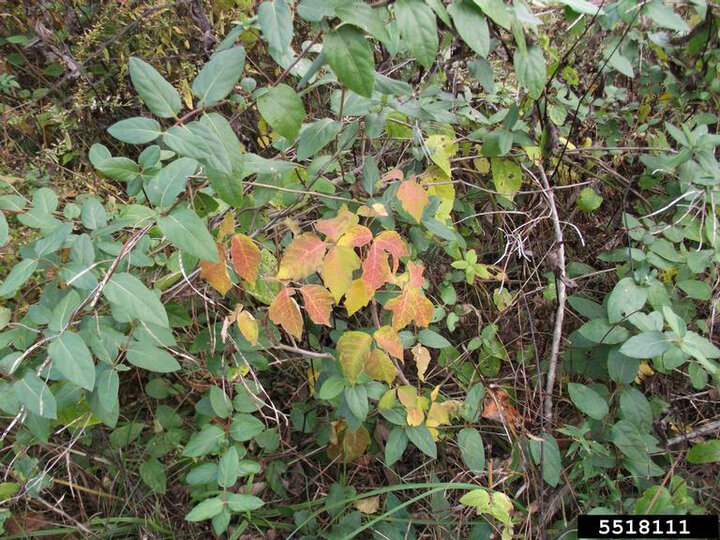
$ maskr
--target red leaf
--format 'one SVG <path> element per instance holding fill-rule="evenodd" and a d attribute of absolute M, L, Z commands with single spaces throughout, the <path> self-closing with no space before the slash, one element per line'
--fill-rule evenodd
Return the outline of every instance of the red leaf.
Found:
<path fill-rule="evenodd" d="M 430 324 L 434 308 L 432 302 L 425 297 L 420 288 L 406 288 L 400 295 L 388 301 L 384 307 L 393 313 L 392 321 L 392 325 L 395 330 L 400 330 L 410 323 L 414 321 L 417 326 L 426 327 Z"/>
<path fill-rule="evenodd" d="M 333 301 L 333 297 L 329 291 L 320 285 L 311 284 L 309 285 L 303 285 L 300 289 L 305 304 L 305 308 L 311 320 L 317 324 L 321 324 L 331 327 L 330 316 L 332 311 Z"/>
<path fill-rule="evenodd" d="M 237 274 L 248 282 L 254 284 L 257 278 L 258 270 L 261 260 L 261 252 L 250 237 L 241 234 L 237 234 L 232 237 L 231 244 L 231 254 L 233 265 Z"/>
<path fill-rule="evenodd" d="M 380 249 L 374 242 L 368 253 L 367 258 L 363 261 L 362 266 L 363 271 L 362 278 L 363 282 L 368 290 L 372 293 L 388 282 L 392 280 L 392 274 L 388 262 L 388 254 Z"/>
<path fill-rule="evenodd" d="M 396 231 L 384 231 L 375 238 L 375 244 L 381 249 L 389 253 L 393 256 L 393 272 L 396 272 L 399 264 L 399 258 L 405 256 L 409 256 L 409 253 L 405 244 L 405 243 Z"/>
<path fill-rule="evenodd" d="M 280 266 L 277 276 L 278 279 L 293 279 L 297 280 L 305 278 L 317 271 L 322 265 L 326 250 L 326 244 L 318 237 L 313 233 L 305 233 L 296 237 L 286 248 Z"/>
<path fill-rule="evenodd" d="M 327 236 L 332 242 L 337 242 L 350 228 L 358 223 L 358 216 L 348 210 L 346 205 L 343 205 L 335 218 L 318 220 L 315 225 L 316 229 Z"/>
<path fill-rule="evenodd" d="M 303 321 L 301 311 L 295 299 L 290 296 L 294 293 L 294 289 L 288 288 L 284 288 L 276 297 L 269 307 L 269 316 L 272 322 L 279 325 L 291 335 L 298 339 L 302 339 Z"/>

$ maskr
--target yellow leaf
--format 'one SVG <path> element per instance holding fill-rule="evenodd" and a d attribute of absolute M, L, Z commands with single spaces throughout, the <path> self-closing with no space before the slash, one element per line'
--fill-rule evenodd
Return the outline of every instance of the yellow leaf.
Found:
<path fill-rule="evenodd" d="M 302 339 L 303 321 L 299 306 L 291 296 L 295 290 L 286 288 L 280 291 L 272 303 L 269 308 L 269 316 L 272 322 L 281 326 L 288 333 L 298 339 Z"/>
<path fill-rule="evenodd" d="M 304 302 L 306 311 L 314 323 L 331 326 L 330 319 L 330 315 L 332 311 L 333 301 L 332 295 L 323 286 L 315 284 L 303 285 L 300 289 Z"/>
<path fill-rule="evenodd" d="M 225 214 L 218 230 L 218 240 L 223 241 L 227 237 L 233 235 L 235 231 L 235 222 L 233 212 L 228 210 Z"/>
<path fill-rule="evenodd" d="M 372 296 L 365 286 L 365 285 L 361 277 L 352 281 L 350 287 L 345 294 L 346 298 L 345 299 L 344 306 L 346 307 L 348 316 L 353 314 L 360 309 L 368 304 Z"/>
<path fill-rule="evenodd" d="M 372 337 L 364 332 L 352 331 L 348 331 L 343 334 L 338 341 L 337 345 L 338 359 L 349 382 L 354 385 L 359 375 L 365 367 L 371 354 Z"/>
<path fill-rule="evenodd" d="M 325 257 L 320 271 L 323 282 L 330 291 L 336 303 L 347 293 L 352 283 L 352 275 L 355 270 L 360 267 L 361 263 L 360 259 L 351 247 L 343 246 L 332 246 Z"/>
<path fill-rule="evenodd" d="M 398 333 L 391 326 L 383 326 L 374 332 L 373 336 L 378 346 L 390 355 L 401 361 L 404 361 L 403 348 L 401 339 Z"/>
<path fill-rule="evenodd" d="M 250 344 L 254 346 L 257 344 L 259 333 L 258 323 L 249 311 L 243 311 L 236 317 L 236 323 L 239 330 L 243 336 Z"/>
<path fill-rule="evenodd" d="M 237 274 L 251 284 L 255 282 L 262 259 L 262 255 L 259 249 L 250 237 L 242 234 L 235 234 L 231 240 L 231 255 L 234 268 Z"/>
<path fill-rule="evenodd" d="M 213 263 L 202 261 L 199 262 L 201 277 L 207 281 L 222 297 L 232 288 L 232 283 L 227 272 L 225 260 L 225 250 L 222 244 L 216 244 L 219 257 L 217 262 Z"/>
<path fill-rule="evenodd" d="M 455 189 L 450 176 L 446 175 L 443 170 L 436 166 L 432 166 L 427 169 L 426 174 L 423 179 L 429 195 L 436 195 L 441 202 L 436 212 L 435 217 L 438 221 L 447 222 L 450 220 L 451 214 L 455 199 Z"/>
<path fill-rule="evenodd" d="M 286 248 L 278 271 L 277 278 L 282 280 L 289 279 L 299 280 L 307 277 L 321 268 L 326 250 L 326 244 L 318 237 L 313 233 L 304 233 L 294 239 Z"/>
<path fill-rule="evenodd" d="M 379 349 L 373 349 L 368 360 L 364 371 L 371 377 L 376 380 L 385 382 L 389 385 L 391 385 L 397 374 L 395 366 L 387 354 L 383 351 Z"/>
<path fill-rule="evenodd" d="M 422 425 L 424 418 L 423 411 L 419 408 L 411 408 L 407 410 L 407 416 L 406 420 L 409 426 L 417 426 Z"/>
<path fill-rule="evenodd" d="M 412 354 L 417 366 L 417 371 L 419 379 L 423 382 L 425 381 L 425 374 L 429 365 L 431 359 L 430 354 L 427 348 L 418 343 L 411 350 Z"/>
<path fill-rule="evenodd" d="M 362 513 L 370 515 L 376 513 L 379 508 L 380 498 L 378 495 L 373 497 L 369 497 L 357 500 L 355 503 L 355 507 Z"/>
<path fill-rule="evenodd" d="M 396 389 L 390 389 L 385 392 L 378 402 L 378 409 L 383 410 L 391 409 L 395 405 L 396 399 Z"/>

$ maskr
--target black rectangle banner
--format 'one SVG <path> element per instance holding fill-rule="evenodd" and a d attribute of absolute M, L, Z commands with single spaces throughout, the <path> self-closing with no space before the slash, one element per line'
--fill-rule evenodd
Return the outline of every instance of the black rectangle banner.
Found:
<path fill-rule="evenodd" d="M 580 515 L 578 519 L 578 538 L 634 538 L 663 539 L 682 538 L 719 540 L 720 534 L 718 516 L 708 515 L 649 515 L 645 516 L 637 515 L 628 516 L 616 515 Z"/>

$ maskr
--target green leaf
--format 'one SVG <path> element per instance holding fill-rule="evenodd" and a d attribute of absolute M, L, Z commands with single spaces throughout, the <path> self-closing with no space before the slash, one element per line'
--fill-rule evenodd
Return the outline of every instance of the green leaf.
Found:
<path fill-rule="evenodd" d="M 696 300 L 707 301 L 711 299 L 712 293 L 710 286 L 704 282 L 690 279 L 677 282 L 677 286 L 691 298 Z"/>
<path fill-rule="evenodd" d="M 89 391 L 93 390 L 95 382 L 95 368 L 91 353 L 80 335 L 70 331 L 64 331 L 60 336 L 52 341 L 48 347 L 48 353 L 55 366 L 65 377 L 69 381 Z"/>
<path fill-rule="evenodd" d="M 688 25 L 683 18 L 676 13 L 672 7 L 666 5 L 660 0 L 652 0 L 644 9 L 644 14 L 651 18 L 657 24 L 662 27 L 682 33 L 688 32 L 690 30 Z"/>
<path fill-rule="evenodd" d="M 394 11 L 401 37 L 411 55 L 425 68 L 429 68 L 434 63 L 438 50 L 439 43 L 437 25 L 435 15 L 431 9 L 421 0 L 398 0 L 394 5 Z"/>
<path fill-rule="evenodd" d="M 437 451 L 436 444 L 429 430 L 423 425 L 420 426 L 408 427 L 404 429 L 408 438 L 415 446 L 432 459 L 437 459 Z"/>
<path fill-rule="evenodd" d="M 292 88 L 284 84 L 281 84 L 270 88 L 257 98 L 257 106 L 260 113 L 270 126 L 282 136 L 290 140 L 294 140 L 298 134 L 306 115 L 302 100 Z"/>
<path fill-rule="evenodd" d="M 578 331 L 581 336 L 593 343 L 610 345 L 624 342 L 628 337 L 629 333 L 624 327 L 615 325 L 610 325 L 606 319 L 594 319 L 585 323 Z"/>
<path fill-rule="evenodd" d="M 354 92 L 365 97 L 371 97 L 374 84 L 374 56 L 371 46 L 364 36 L 363 32 L 351 25 L 343 25 L 339 29 L 329 32 L 326 36 L 324 41 L 323 50 L 329 65 L 341 83 Z"/>
<path fill-rule="evenodd" d="M 493 180 L 496 191 L 505 197 L 512 199 L 519 190 L 522 184 L 523 175 L 520 166 L 511 159 L 497 158 L 492 158 L 491 163 Z"/>
<path fill-rule="evenodd" d="M 507 30 L 511 30 L 512 20 L 504 0 L 474 0 L 477 5 L 482 9 L 482 11 L 496 23 Z"/>
<path fill-rule="evenodd" d="M 141 342 L 135 341 L 128 346 L 126 355 L 129 362 L 138 367 L 151 371 L 161 373 L 168 373 L 176 371 L 180 369 L 179 363 L 165 350 L 155 346 L 145 341 Z"/>
<path fill-rule="evenodd" d="M 271 48 L 279 52 L 285 51 L 291 44 L 293 33 L 292 17 L 288 6 L 285 0 L 269 0 L 262 3 L 257 10 L 257 18 L 264 38 Z"/>
<path fill-rule="evenodd" d="M 231 93 L 243 72 L 245 57 L 245 50 L 241 45 L 215 53 L 210 60 L 202 69 L 192 83 L 192 92 L 199 99 L 198 107 L 210 105 L 223 99 Z"/>
<path fill-rule="evenodd" d="M 341 376 L 333 375 L 324 381 L 317 396 L 319 399 L 326 400 L 333 399 L 341 393 L 345 387 L 345 379 Z"/>
<path fill-rule="evenodd" d="M 451 346 L 451 343 L 445 338 L 436 332 L 430 329 L 425 329 L 420 331 L 418 335 L 418 341 L 423 345 L 430 348 L 441 349 Z"/>
<path fill-rule="evenodd" d="M 568 383 L 568 392 L 571 400 L 582 412 L 594 419 L 601 420 L 608 414 L 609 410 L 607 403 L 596 391 L 584 385 L 576 383 Z"/>
<path fill-rule="evenodd" d="M 185 447 L 182 454 L 185 457 L 200 457 L 216 451 L 226 442 L 225 432 L 219 426 L 212 424 L 206 424 L 201 430 L 193 435 L 188 442 Z"/>
<path fill-rule="evenodd" d="M 197 505 L 185 516 L 185 520 L 193 522 L 201 521 L 209 519 L 218 514 L 224 509 L 224 503 L 221 497 L 212 497 L 202 501 Z"/>
<path fill-rule="evenodd" d="M 112 367 L 101 371 L 97 378 L 96 391 L 103 408 L 111 412 L 118 404 L 119 377 L 116 371 Z"/>
<path fill-rule="evenodd" d="M 0 247 L 4 247 L 7 242 L 9 237 L 9 227 L 7 221 L 3 212 L 0 212 Z"/>
<path fill-rule="evenodd" d="M 634 78 L 634 73 L 632 63 L 625 57 L 616 51 L 609 57 L 608 64 L 620 73 L 630 78 Z"/>
<path fill-rule="evenodd" d="M 535 45 L 531 45 L 524 51 L 517 47 L 514 56 L 514 65 L 518 81 L 528 92 L 528 95 L 533 99 L 538 99 L 541 95 L 545 86 L 546 74 L 546 67 L 541 46 Z"/>
<path fill-rule="evenodd" d="M 193 468 L 186 476 L 185 481 L 192 486 L 213 483 L 217 481 L 217 465 L 214 463 L 203 463 L 198 466 Z"/>
<path fill-rule="evenodd" d="M 210 262 L 217 262 L 219 258 L 214 239 L 201 218 L 194 212 L 185 206 L 175 210 L 170 214 L 158 219 L 158 226 L 169 242 L 179 249 L 202 260 Z"/>
<path fill-rule="evenodd" d="M 653 417 L 650 403 L 641 391 L 633 387 L 626 387 L 621 390 L 619 394 L 619 404 L 623 419 L 627 420 L 635 424 L 641 432 L 649 432 L 653 421 Z"/>
<path fill-rule="evenodd" d="M 136 57 L 132 57 L 129 62 L 129 70 L 132 83 L 142 100 L 151 112 L 162 118 L 174 118 L 180 110 L 182 105 L 180 97 L 176 89 L 169 83 L 148 63 Z"/>
<path fill-rule="evenodd" d="M 645 359 L 649 359 L 657 357 L 667 351 L 670 345 L 669 339 L 662 332 L 655 331 L 641 333 L 630 338 L 626 341 L 620 349 L 620 352 L 626 356 L 633 358 Z"/>
<path fill-rule="evenodd" d="M 125 157 L 111 157 L 100 161 L 95 165 L 96 169 L 109 178 L 124 182 L 129 182 L 135 179 L 139 173 L 139 166 L 132 160 Z"/>
<path fill-rule="evenodd" d="M 167 146 L 182 156 L 197 159 L 218 172 L 228 174 L 232 171 L 232 164 L 226 148 L 216 132 L 204 123 L 195 121 L 190 123 L 172 127 L 165 133 L 163 140 Z"/>
<path fill-rule="evenodd" d="M 574 11 L 581 14 L 595 15 L 599 10 L 601 14 L 605 11 L 601 9 L 599 5 L 595 5 L 587 0 L 559 0 L 559 2 L 570 7 Z"/>
<path fill-rule="evenodd" d="M 258 509 L 264 505 L 264 502 L 260 498 L 250 495 L 232 493 L 228 495 L 227 501 L 230 509 L 235 512 L 246 512 Z"/>
<path fill-rule="evenodd" d="M 361 28 L 378 40 L 386 44 L 391 43 L 391 38 L 387 28 L 386 23 L 381 16 L 381 12 L 386 11 L 381 9 L 371 7 L 370 5 L 362 1 L 354 1 L 356 2 L 342 3 L 335 9 L 335 14 L 345 22 Z"/>
<path fill-rule="evenodd" d="M 407 446 L 408 438 L 403 428 L 396 426 L 391 431 L 385 446 L 385 464 L 388 468 L 391 466 L 401 458 Z"/>
<path fill-rule="evenodd" d="M 129 422 L 124 425 L 116 429 L 111 433 L 109 439 L 113 448 L 122 448 L 126 447 L 135 441 L 140 435 L 145 427 L 145 423 L 135 422 Z"/>
<path fill-rule="evenodd" d="M 336 137 L 342 128 L 342 124 L 329 118 L 323 118 L 304 126 L 300 133 L 300 137 L 298 142 L 297 159 L 301 161 L 310 157 L 315 157 L 316 154 Z"/>
<path fill-rule="evenodd" d="M 45 382 L 36 376 L 33 372 L 28 370 L 23 377 L 13 383 L 13 391 L 18 400 L 32 413 L 44 418 L 53 419 L 57 418 L 57 407 L 55 397 Z"/>
<path fill-rule="evenodd" d="M 233 406 L 231 401 L 223 389 L 214 385 L 209 388 L 209 399 L 212 410 L 217 416 L 224 419 L 229 417 L 232 413 Z"/>
<path fill-rule="evenodd" d="M 687 461 L 690 463 L 700 464 L 701 463 L 713 463 L 720 462 L 720 439 L 716 439 L 711 441 L 707 441 L 694 446 L 690 450 L 687 455 Z"/>
<path fill-rule="evenodd" d="M 181 157 L 164 167 L 150 180 L 145 191 L 150 202 L 155 205 L 162 208 L 171 206 L 182 192 L 185 191 L 188 177 L 194 174 L 200 164 L 194 158 Z"/>
<path fill-rule="evenodd" d="M 217 482 L 221 487 L 228 488 L 233 486 L 237 481 L 239 469 L 239 460 L 237 451 L 235 446 L 230 446 L 224 453 L 219 462 L 217 476 Z"/>
<path fill-rule="evenodd" d="M 161 495 L 166 493 L 166 475 L 164 469 L 164 465 L 156 458 L 152 457 L 141 464 L 139 471 L 140 472 L 140 476 L 144 483 L 154 492 Z"/>
<path fill-rule="evenodd" d="M 107 130 L 110 135 L 123 142 L 136 145 L 148 143 L 158 138 L 162 133 L 162 129 L 159 123 L 155 119 L 143 117 L 135 117 L 119 121 L 111 126 Z"/>
<path fill-rule="evenodd" d="M 38 265 L 38 261 L 34 259 L 25 259 L 15 265 L 6 277 L 0 288 L 0 298 L 9 298 L 15 295 L 18 289 L 31 277 Z"/>
<path fill-rule="evenodd" d="M 464 462 L 468 469 L 479 476 L 483 472 L 485 464 L 485 459 L 484 444 L 480 434 L 475 428 L 464 428 L 458 433 L 457 442 L 459 448 Z"/>
<path fill-rule="evenodd" d="M 366 388 L 361 385 L 354 385 L 345 388 L 344 394 L 348 407 L 355 417 L 362 421 L 366 420 L 369 410 L 369 406 Z"/>
<path fill-rule="evenodd" d="M 235 441 L 244 442 L 252 439 L 265 429 L 265 424 L 257 418 L 250 414 L 240 413 L 233 416 L 233 421 L 230 427 L 230 435 Z"/>
<path fill-rule="evenodd" d="M 608 298 L 608 320 L 610 324 L 618 323 L 628 316 L 638 311 L 644 306 L 647 299 L 647 289 L 636 284 L 632 277 L 627 277 L 620 280 L 613 289 Z"/>
<path fill-rule="evenodd" d="M 152 324 L 168 328 L 169 324 L 168 317 L 164 307 L 157 296 L 135 277 L 128 273 L 115 273 L 103 289 L 103 294 L 108 301 L 124 310 L 131 317 Z"/>
<path fill-rule="evenodd" d="M 550 433 L 545 433 L 543 437 L 543 441 L 538 441 L 532 438 L 529 442 L 531 452 L 534 462 L 539 465 L 542 460 L 542 475 L 545 482 L 554 487 L 559 483 L 560 475 L 562 467 L 561 462 L 561 456 L 559 448 L 555 438 Z"/>
<path fill-rule="evenodd" d="M 458 33 L 465 43 L 476 53 L 482 57 L 487 57 L 490 47 L 490 36 L 488 26 L 482 11 L 477 5 L 470 0 L 459 0 L 448 6 L 447 11 L 452 18 L 455 27 Z"/>
<path fill-rule="evenodd" d="M 594 189 L 588 187 L 581 190 L 580 195 L 577 201 L 577 205 L 580 210 L 587 212 L 591 212 L 599 208 L 603 201 L 603 197 L 596 193 Z"/>
<path fill-rule="evenodd" d="M 619 348 L 613 347 L 608 353 L 608 373 L 612 381 L 624 384 L 629 384 L 636 378 L 640 364 L 640 360 L 628 357 L 619 352 Z"/>

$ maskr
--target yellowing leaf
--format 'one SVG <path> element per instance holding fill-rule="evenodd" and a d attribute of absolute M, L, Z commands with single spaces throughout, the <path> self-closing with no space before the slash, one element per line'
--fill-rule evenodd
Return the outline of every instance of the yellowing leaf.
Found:
<path fill-rule="evenodd" d="M 352 432 L 345 430 L 339 435 L 337 444 L 330 444 L 327 451 L 328 455 L 332 460 L 342 456 L 344 461 L 350 461 L 359 458 L 365 451 L 370 444 L 370 437 L 369 433 L 365 427 L 361 426 L 357 431 Z"/>
<path fill-rule="evenodd" d="M 407 408 L 415 408 L 418 404 L 418 399 L 417 390 L 413 387 L 408 385 L 404 385 L 397 388 L 397 394 L 398 398 L 403 405 Z"/>
<path fill-rule="evenodd" d="M 235 222 L 233 213 L 229 211 L 225 213 L 225 214 L 218 230 L 218 240 L 222 241 L 226 238 L 234 234 L 235 228 Z"/>
<path fill-rule="evenodd" d="M 370 515 L 375 513 L 379 510 L 380 498 L 378 495 L 373 497 L 369 497 L 357 500 L 354 507 L 362 513 Z"/>
<path fill-rule="evenodd" d="M 418 407 L 414 408 L 407 408 L 407 416 L 406 420 L 409 426 L 417 426 L 422 425 L 424 419 L 424 415 L 421 408 Z"/>
<path fill-rule="evenodd" d="M 332 246 L 325 257 L 320 272 L 325 285 L 330 291 L 336 303 L 339 302 L 343 295 L 347 292 L 351 285 L 353 272 L 360 267 L 360 259 L 351 247 L 341 246 Z"/>
<path fill-rule="evenodd" d="M 243 311 L 236 317 L 236 323 L 239 330 L 245 339 L 253 346 L 257 344 L 259 333 L 258 323 L 249 311 Z"/>
<path fill-rule="evenodd" d="M 491 161 L 493 179 L 496 191 L 509 199 L 513 199 L 515 195 L 520 189 L 522 182 L 522 171 L 519 165 L 510 159 L 500 158 L 492 158 Z"/>
<path fill-rule="evenodd" d="M 278 279 L 292 279 L 297 280 L 305 278 L 317 271 L 322 265 L 326 250 L 326 244 L 318 237 L 313 233 L 304 233 L 294 239 L 287 247 L 282 258 L 277 276 Z"/>
<path fill-rule="evenodd" d="M 399 263 L 399 258 L 410 255 L 404 241 L 396 231 L 384 231 L 376 237 L 374 242 L 377 247 L 393 256 L 393 267 L 392 271 L 396 273 Z"/>
<path fill-rule="evenodd" d="M 403 346 L 399 335 L 391 326 L 383 326 L 374 332 L 373 336 L 378 346 L 390 355 L 399 360 L 404 362 Z"/>
<path fill-rule="evenodd" d="M 318 220 L 315 225 L 316 229 L 328 237 L 333 242 L 337 242 L 350 228 L 358 223 L 358 216 L 348 210 L 347 205 L 343 205 L 335 218 Z"/>
<path fill-rule="evenodd" d="M 345 300 L 344 305 L 347 310 L 348 316 L 353 315 L 355 312 L 364 307 L 370 302 L 372 295 L 367 289 L 362 279 L 359 278 L 352 281 L 350 287 L 345 294 Z"/>
<path fill-rule="evenodd" d="M 397 193 L 397 197 L 405 211 L 413 217 L 416 221 L 420 222 L 422 217 L 423 211 L 429 202 L 429 198 L 427 192 L 412 178 L 401 183 Z"/>
<path fill-rule="evenodd" d="M 234 268 L 237 274 L 244 279 L 252 284 L 254 284 L 257 277 L 258 271 L 262 257 L 261 252 L 250 237 L 241 234 L 237 234 L 232 237 L 231 244 L 231 255 Z"/>
<path fill-rule="evenodd" d="M 448 408 L 443 405 L 445 404 L 432 403 L 429 410 L 425 424 L 433 436 L 436 441 L 438 438 L 439 432 L 436 428 L 442 425 L 448 425 L 451 423 Z"/>
<path fill-rule="evenodd" d="M 392 320 L 392 325 L 395 330 L 400 330 L 410 323 L 414 321 L 417 326 L 426 327 L 430 324 L 434 308 L 432 303 L 427 299 L 419 288 L 407 288 L 400 295 L 386 302 L 385 308 L 393 313 Z"/>
<path fill-rule="evenodd" d="M 272 303 L 269 308 L 269 316 L 272 322 L 281 326 L 284 330 L 297 339 L 302 339 L 303 321 L 299 306 L 292 296 L 295 290 L 288 288 L 281 290 Z"/>
<path fill-rule="evenodd" d="M 446 135 L 437 134 L 429 136 L 424 142 L 430 152 L 430 156 L 432 160 L 447 177 L 451 177 L 451 170 L 450 157 L 454 155 L 457 151 L 457 145 L 455 145 L 452 138 Z"/>
<path fill-rule="evenodd" d="M 395 404 L 396 400 L 396 390 L 392 388 L 385 392 L 378 402 L 378 408 L 381 410 L 385 410 L 393 408 Z"/>
<path fill-rule="evenodd" d="M 385 352 L 379 349 L 373 349 L 365 367 L 365 372 L 371 377 L 376 380 L 385 382 L 389 385 L 391 385 L 395 378 L 397 373 L 395 366 L 392 361 Z"/>
<path fill-rule="evenodd" d="M 455 199 L 455 189 L 450 176 L 446 175 L 439 167 L 433 166 L 427 169 L 426 174 L 423 179 L 429 195 L 434 195 L 439 198 L 440 203 L 434 217 L 439 221 L 444 222 L 449 222 Z"/>
<path fill-rule="evenodd" d="M 388 254 L 384 251 L 375 243 L 369 249 L 366 259 L 362 263 L 363 274 L 362 272 L 362 279 L 367 290 L 373 293 L 386 283 L 392 279 L 392 275 L 388 261 Z"/>
<path fill-rule="evenodd" d="M 317 324 L 322 324 L 327 326 L 331 326 L 330 321 L 330 315 L 332 311 L 333 301 L 333 297 L 327 289 L 320 285 L 311 284 L 309 285 L 303 285 L 300 289 L 304 302 L 306 311 L 313 322 Z"/>
<path fill-rule="evenodd" d="M 350 227 L 337 242 L 337 246 L 347 246 L 353 248 L 361 247 L 371 242 L 373 237 L 371 230 L 364 226 L 356 224 Z"/>
<path fill-rule="evenodd" d="M 372 337 L 364 332 L 348 331 L 343 334 L 338 341 L 337 345 L 338 359 L 348 380 L 351 384 L 355 384 L 359 375 L 365 367 L 370 356 L 371 351 Z"/>
<path fill-rule="evenodd" d="M 214 263 L 203 261 L 199 262 L 201 277 L 207 281 L 222 297 L 233 287 L 228 274 L 225 261 L 225 250 L 222 244 L 217 244 L 218 257 L 218 261 Z"/>
<path fill-rule="evenodd" d="M 412 347 L 411 351 L 415 362 L 416 362 L 418 377 L 423 383 L 425 380 L 425 374 L 429 365 L 431 358 L 430 354 L 427 348 L 426 348 L 419 343 Z"/>

